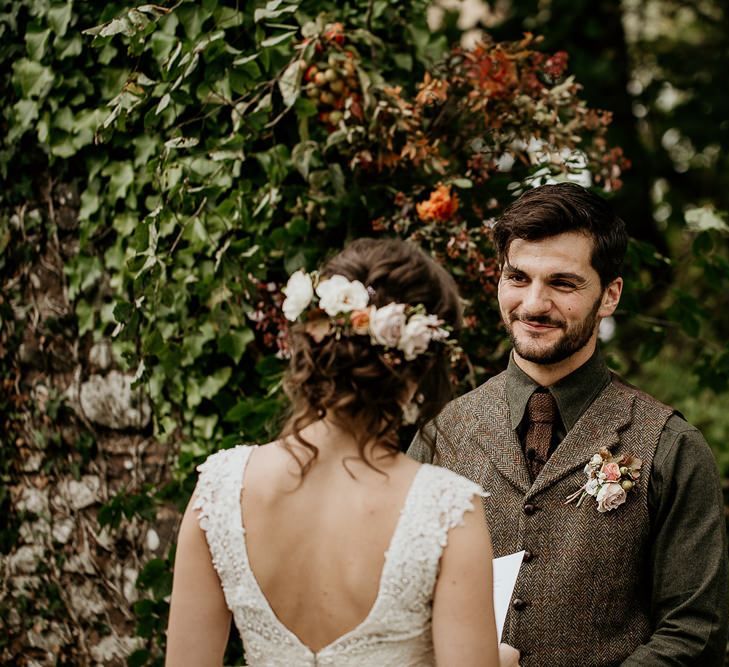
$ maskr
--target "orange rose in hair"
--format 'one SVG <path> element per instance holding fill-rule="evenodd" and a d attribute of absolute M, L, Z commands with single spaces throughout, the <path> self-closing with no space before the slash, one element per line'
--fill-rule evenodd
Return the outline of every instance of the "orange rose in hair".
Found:
<path fill-rule="evenodd" d="M 353 332 L 358 335 L 363 335 L 368 333 L 370 321 L 370 315 L 369 310 L 356 310 L 351 313 L 350 320 Z"/>

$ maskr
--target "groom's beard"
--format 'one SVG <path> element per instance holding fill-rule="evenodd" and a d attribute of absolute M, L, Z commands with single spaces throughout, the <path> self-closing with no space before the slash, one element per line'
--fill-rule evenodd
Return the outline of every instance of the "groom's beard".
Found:
<path fill-rule="evenodd" d="M 505 325 L 513 348 L 520 357 L 530 362 L 543 365 L 551 365 L 562 361 L 568 358 L 588 344 L 599 322 L 598 312 L 600 308 L 602 298 L 602 294 L 596 301 L 587 317 L 580 322 L 571 325 L 562 321 L 554 320 L 547 316 L 532 316 L 522 313 L 509 313 L 509 321 Z M 518 320 L 554 326 L 562 329 L 563 333 L 559 340 L 549 345 L 539 342 L 538 338 L 533 338 L 525 334 L 516 337 L 512 324 Z"/>

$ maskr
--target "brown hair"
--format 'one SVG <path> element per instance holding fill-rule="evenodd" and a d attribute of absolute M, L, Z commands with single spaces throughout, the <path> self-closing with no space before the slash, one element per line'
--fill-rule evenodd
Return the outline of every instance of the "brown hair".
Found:
<path fill-rule="evenodd" d="M 361 457 L 370 465 L 364 456 L 364 447 L 373 436 L 393 455 L 399 451 L 397 432 L 402 423 L 403 416 L 400 404 L 409 386 L 415 385 L 425 399 L 420 406 L 418 428 L 434 417 L 452 396 L 449 350 L 441 345 L 431 345 L 427 352 L 411 360 L 393 364 L 385 348 L 372 345 L 367 336 L 328 336 L 317 344 L 299 322 L 290 328 L 291 361 L 284 379 L 284 389 L 291 401 L 291 413 L 282 432 L 284 444 L 301 466 L 303 476 L 317 458 L 318 449 L 300 435 L 301 429 L 326 416 L 351 432 L 361 434 L 358 444 Z M 462 325 L 461 306 L 455 282 L 448 272 L 414 244 L 396 239 L 377 239 L 363 238 L 353 242 L 326 263 L 319 272 L 323 278 L 338 274 L 350 280 L 357 280 L 370 289 L 370 304 L 379 307 L 395 302 L 413 306 L 422 304 L 427 312 L 437 316 L 456 333 Z M 292 436 L 313 454 L 306 463 L 302 463 L 287 443 L 286 436 Z"/>
<path fill-rule="evenodd" d="M 605 199 L 574 183 L 560 183 L 533 188 L 526 192 L 505 210 L 493 229 L 493 238 L 502 267 L 513 239 L 535 241 L 572 231 L 582 232 L 594 240 L 591 264 L 600 277 L 603 289 L 620 274 L 627 247 L 628 238 L 625 224 Z"/>

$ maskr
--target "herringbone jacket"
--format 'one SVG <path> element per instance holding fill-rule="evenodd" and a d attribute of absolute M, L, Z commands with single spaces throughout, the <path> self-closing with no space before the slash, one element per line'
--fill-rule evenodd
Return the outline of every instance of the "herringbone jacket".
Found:
<path fill-rule="evenodd" d="M 471 479 L 492 494 L 484 501 L 496 558 L 522 549 L 527 551 L 514 592 L 502 639 L 522 651 L 522 667 L 605 667 L 619 664 L 650 637 L 649 521 L 647 491 L 653 457 L 662 430 L 673 410 L 613 378 L 567 434 L 532 484 L 519 440 L 511 425 L 503 373 L 449 404 L 437 419 L 433 455 L 424 438 L 416 439 L 409 452 L 414 458 L 435 462 Z M 564 503 L 566 497 L 586 482 L 584 466 L 602 446 L 616 453 L 631 453 L 643 459 L 642 479 L 623 505 L 606 513 L 598 513 L 594 498 L 588 498 L 579 506 Z"/>

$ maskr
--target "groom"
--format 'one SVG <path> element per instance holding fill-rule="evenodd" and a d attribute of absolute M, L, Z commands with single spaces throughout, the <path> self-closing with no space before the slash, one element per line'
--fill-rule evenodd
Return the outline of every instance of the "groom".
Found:
<path fill-rule="evenodd" d="M 507 370 L 451 403 L 408 450 L 415 459 L 434 462 L 469 477 L 491 493 L 486 510 L 496 557 L 525 549 L 502 639 L 519 650 L 523 667 L 688 666 L 722 666 L 727 640 L 727 551 L 720 485 L 712 454 L 702 436 L 675 411 L 611 374 L 597 348 L 598 323 L 616 310 L 623 286 L 620 269 L 628 241 L 624 224 L 603 199 L 577 185 L 564 183 L 531 189 L 507 209 L 493 231 L 502 271 L 498 295 L 501 315 L 514 347 Z M 601 462 L 603 456 L 631 455 L 643 462 L 638 479 L 606 485 L 605 495 L 586 495 L 580 504 L 564 502 L 588 481 L 587 462 Z M 612 469 L 616 476 L 631 472 L 620 464 Z"/>

